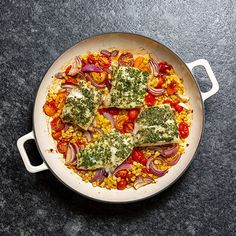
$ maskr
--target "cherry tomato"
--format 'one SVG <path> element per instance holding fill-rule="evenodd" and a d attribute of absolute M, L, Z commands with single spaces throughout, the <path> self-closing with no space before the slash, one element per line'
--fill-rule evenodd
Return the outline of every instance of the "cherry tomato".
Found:
<path fill-rule="evenodd" d="M 127 53 L 123 53 L 119 56 L 118 63 L 119 65 L 124 66 L 132 66 L 134 65 L 134 61 L 133 54 L 129 52 Z"/>
<path fill-rule="evenodd" d="M 128 116 L 130 121 L 135 121 L 139 114 L 140 110 L 141 109 L 134 108 L 136 109 L 132 109 L 128 111 Z"/>
<path fill-rule="evenodd" d="M 142 151 L 135 149 L 134 149 L 132 153 L 132 159 L 137 162 L 141 162 L 139 161 L 144 158 L 146 159 Z"/>
<path fill-rule="evenodd" d="M 62 132 L 60 130 L 59 132 L 55 132 L 54 134 L 54 132 L 52 133 L 52 137 L 57 140 L 62 136 Z"/>
<path fill-rule="evenodd" d="M 147 160 L 147 158 L 146 157 L 142 157 L 139 162 L 143 165 L 146 166 Z"/>
<path fill-rule="evenodd" d="M 167 73 L 167 71 L 172 69 L 172 66 L 168 64 L 169 63 L 162 61 L 164 62 L 160 62 L 159 65 L 159 72 L 162 73 Z"/>
<path fill-rule="evenodd" d="M 138 68 L 138 69 L 142 66 L 144 59 L 144 57 L 140 56 L 139 56 L 135 59 L 134 63 L 134 67 Z"/>
<path fill-rule="evenodd" d="M 134 123 L 132 122 L 124 122 L 123 127 L 122 133 L 132 133 L 134 128 Z"/>
<path fill-rule="evenodd" d="M 174 109 L 179 113 L 183 111 L 183 107 L 178 104 L 180 103 L 175 103 L 174 105 Z"/>
<path fill-rule="evenodd" d="M 98 110 L 99 114 L 102 115 L 104 115 L 102 114 L 107 111 L 106 110 L 105 108 L 101 108 L 99 109 Z"/>
<path fill-rule="evenodd" d="M 96 62 L 96 60 L 93 54 L 90 54 L 87 59 L 88 64 L 95 64 Z"/>
<path fill-rule="evenodd" d="M 76 145 L 79 147 L 86 145 L 84 143 L 84 141 L 78 140 L 77 142 L 76 140 Z"/>
<path fill-rule="evenodd" d="M 146 94 L 145 101 L 146 105 L 151 106 L 155 105 L 156 100 L 154 95 L 150 94 L 149 92 L 147 96 Z"/>
<path fill-rule="evenodd" d="M 65 82 L 67 84 L 77 84 L 78 83 L 76 78 L 70 77 L 66 79 Z"/>
<path fill-rule="evenodd" d="M 178 85 L 176 81 L 173 81 L 168 85 L 167 90 L 168 95 L 172 95 L 177 92 L 178 88 Z"/>
<path fill-rule="evenodd" d="M 57 131 L 57 132 L 62 130 L 63 128 L 64 130 L 65 125 L 60 118 L 61 117 L 58 117 L 54 118 L 51 122 L 51 126 L 53 130 Z"/>
<path fill-rule="evenodd" d="M 107 68 L 111 66 L 111 57 L 101 56 L 99 56 L 98 60 L 98 64 L 102 67 Z"/>
<path fill-rule="evenodd" d="M 70 65 L 66 68 L 65 72 L 67 76 L 68 75 L 72 67 L 72 65 Z"/>
<path fill-rule="evenodd" d="M 125 179 L 127 177 L 128 173 L 128 171 L 126 170 L 121 170 L 116 173 L 116 177 L 121 177 L 119 178 Z"/>
<path fill-rule="evenodd" d="M 57 108 L 61 109 L 64 105 L 66 100 L 67 92 L 61 92 L 59 93 L 58 93 L 56 98 L 55 99 L 55 104 L 57 107 Z"/>
<path fill-rule="evenodd" d="M 142 167 L 142 172 L 148 174 L 151 172 L 145 167 L 143 169 Z"/>
<path fill-rule="evenodd" d="M 43 107 L 43 110 L 45 114 L 51 117 L 51 116 L 55 115 L 58 109 L 56 105 L 55 100 L 53 100 L 49 102 L 47 100 Z"/>
<path fill-rule="evenodd" d="M 156 87 L 157 88 L 159 89 L 162 88 L 163 83 L 164 85 L 165 80 L 163 76 L 159 76 L 158 79 L 158 83 Z"/>
<path fill-rule="evenodd" d="M 112 115 L 118 115 L 120 110 L 117 108 L 110 108 L 106 110 Z"/>
<path fill-rule="evenodd" d="M 63 140 L 60 140 L 57 144 L 57 149 L 59 152 L 63 154 L 67 152 L 68 146 L 68 142 Z"/>
<path fill-rule="evenodd" d="M 181 122 L 179 125 L 179 132 L 180 138 L 184 139 L 188 137 L 189 133 L 189 129 L 187 124 L 185 122 Z"/>
<path fill-rule="evenodd" d="M 117 189 L 119 190 L 123 190 L 127 187 L 127 183 L 126 180 L 122 180 L 118 182 L 117 183 Z"/>

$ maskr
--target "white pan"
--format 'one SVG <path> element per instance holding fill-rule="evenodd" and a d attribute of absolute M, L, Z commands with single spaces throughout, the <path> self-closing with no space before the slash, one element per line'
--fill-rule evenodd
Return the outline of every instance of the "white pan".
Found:
<path fill-rule="evenodd" d="M 172 184 L 184 173 L 191 162 L 196 152 L 202 136 L 204 124 L 204 101 L 213 95 L 220 89 L 217 81 L 208 62 L 204 59 L 200 59 L 191 63 L 184 63 L 181 58 L 168 48 L 162 44 L 152 39 L 139 35 L 128 33 L 108 33 L 91 37 L 80 42 L 70 48 L 57 58 L 46 73 L 39 87 L 35 101 L 33 116 L 33 131 L 25 135 L 18 139 L 17 145 L 26 168 L 29 172 L 34 173 L 49 169 L 60 181 L 68 187 L 76 192 L 92 199 L 107 202 L 120 203 L 136 201 L 150 197 L 164 190 Z M 93 187 L 92 184 L 83 182 L 81 178 L 71 170 L 64 165 L 59 154 L 55 153 L 50 153 L 48 150 L 56 148 L 52 138 L 48 131 L 46 117 L 42 108 L 45 102 L 48 89 L 52 80 L 52 76 L 59 71 L 61 66 L 65 64 L 71 59 L 80 54 L 84 54 L 90 51 L 99 51 L 102 49 L 112 47 L 131 50 L 141 47 L 154 54 L 162 60 L 166 61 L 173 65 L 179 76 L 183 78 L 186 94 L 190 97 L 190 101 L 193 111 L 193 118 L 189 136 L 187 142 L 189 145 L 178 163 L 170 169 L 166 175 L 158 179 L 157 183 L 148 185 L 136 190 L 131 188 L 123 191 L 115 190 L 108 190 L 104 188 L 97 187 Z M 212 88 L 207 92 L 202 93 L 192 73 L 193 68 L 197 66 L 203 66 L 207 72 L 208 76 L 212 83 Z M 34 139 L 43 159 L 43 163 L 38 166 L 33 166 L 30 162 L 24 147 L 24 143 L 29 139 Z"/>

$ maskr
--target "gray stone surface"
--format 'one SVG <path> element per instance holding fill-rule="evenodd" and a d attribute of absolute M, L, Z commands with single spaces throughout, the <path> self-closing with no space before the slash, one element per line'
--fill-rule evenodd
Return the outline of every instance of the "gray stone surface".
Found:
<path fill-rule="evenodd" d="M 0 235 L 83 235 L 125 235 L 236 235 L 236 144 L 236 104 L 235 93 L 236 89 L 235 76 L 236 62 L 235 58 L 236 52 L 235 42 L 236 34 L 236 5 L 234 1 L 211 0 L 207 1 L 130 1 L 93 1 L 19 1 L 15 0 L 7 1 L 1 0 L 0 5 L 0 75 L 1 79 L 0 100 L 0 148 L 1 152 L 0 163 L 1 167 L 0 182 Z M 111 31 L 128 31 L 142 34 L 158 40 L 170 47 L 187 62 L 202 58 L 208 59 L 220 84 L 220 91 L 205 103 L 206 119 L 205 132 L 197 156 L 188 170 L 181 179 L 170 188 L 159 195 L 142 202 L 126 205 L 109 205 L 91 201 L 74 193 L 65 187 L 48 171 L 36 174 L 30 174 L 26 171 L 16 147 L 16 139 L 32 130 L 32 110 L 35 94 L 45 71 L 57 56 L 76 42 L 91 35 Z M 195 71 L 204 89 L 208 89 L 210 84 L 201 69 Z M 36 148 L 31 145 L 30 154 L 37 157 Z"/>

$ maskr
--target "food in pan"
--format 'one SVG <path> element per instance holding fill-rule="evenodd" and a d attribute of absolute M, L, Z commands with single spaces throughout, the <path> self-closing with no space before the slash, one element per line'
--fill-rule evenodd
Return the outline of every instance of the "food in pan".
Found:
<path fill-rule="evenodd" d="M 43 109 L 47 116 L 51 134 L 66 166 L 74 171 L 86 182 L 90 182 L 95 187 L 122 190 L 128 188 L 133 188 L 137 189 L 148 184 L 154 183 L 168 172 L 170 168 L 178 162 L 187 147 L 186 139 L 189 134 L 191 123 L 192 110 L 189 103 L 189 99 L 184 93 L 183 79 L 178 76 L 172 65 L 143 50 L 129 50 L 105 49 L 100 51 L 76 56 L 52 78 L 52 83 L 48 90 L 48 94 Z"/>

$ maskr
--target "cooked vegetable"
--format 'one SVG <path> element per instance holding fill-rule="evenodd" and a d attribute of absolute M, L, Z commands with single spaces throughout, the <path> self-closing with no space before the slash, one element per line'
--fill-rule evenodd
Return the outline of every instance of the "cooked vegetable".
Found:
<path fill-rule="evenodd" d="M 48 91 L 47 99 L 43 107 L 44 113 L 50 117 L 49 122 L 52 137 L 57 144 L 57 150 L 64 158 L 66 166 L 76 172 L 84 181 L 103 188 L 123 190 L 132 187 L 136 189 L 155 182 L 159 178 L 166 174 L 171 167 L 177 164 L 186 148 L 185 141 L 189 134 L 189 128 L 191 124 L 191 110 L 188 97 L 184 95 L 183 79 L 178 76 L 171 65 L 148 53 L 134 53 L 130 51 L 104 49 L 97 52 L 77 56 L 72 60 L 65 70 L 56 74 Z"/>
<path fill-rule="evenodd" d="M 121 66 L 132 66 L 134 65 L 134 61 L 133 54 L 132 54 L 128 52 L 129 53 L 122 53 L 119 58 L 118 60 L 118 64 Z"/>
<path fill-rule="evenodd" d="M 189 130 L 188 126 L 185 122 L 181 122 L 179 125 L 179 132 L 180 138 L 184 139 L 188 137 L 189 135 Z"/>

